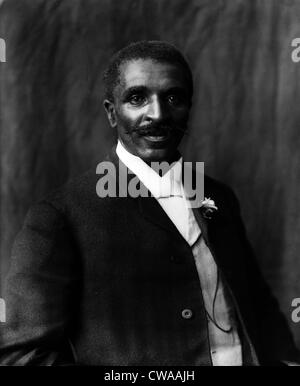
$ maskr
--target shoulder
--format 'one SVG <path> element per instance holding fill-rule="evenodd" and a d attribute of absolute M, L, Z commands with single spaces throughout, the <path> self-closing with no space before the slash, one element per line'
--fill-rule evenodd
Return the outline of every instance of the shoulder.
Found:
<path fill-rule="evenodd" d="M 25 217 L 22 229 L 35 235 L 37 233 L 48 239 L 53 239 L 70 232 L 74 224 L 74 219 L 80 217 L 78 221 L 82 223 L 86 223 L 86 217 L 93 213 L 93 209 L 87 210 L 94 204 L 91 203 L 96 194 L 95 186 L 97 177 L 95 168 L 93 168 L 78 176 L 71 179 L 60 187 L 50 192 L 37 202 L 30 207 Z"/>
<path fill-rule="evenodd" d="M 222 205 L 232 212 L 239 213 L 240 209 L 239 202 L 236 195 L 230 186 L 211 177 L 205 174 L 204 181 L 204 193 L 205 197 L 209 198 L 215 201 L 217 207 Z"/>
<path fill-rule="evenodd" d="M 97 164 L 95 167 L 91 168 L 85 172 L 68 180 L 65 184 L 58 188 L 48 193 L 38 204 L 39 205 L 45 204 L 59 212 L 64 213 L 71 209 L 73 207 L 78 207 L 96 197 L 96 189 L 97 177 L 96 170 Z"/>
<path fill-rule="evenodd" d="M 97 177 L 96 172 L 96 165 L 95 168 L 90 169 L 80 175 L 70 179 L 60 187 L 54 190 L 49 192 L 38 201 L 32 204 L 28 210 L 24 220 L 23 227 L 24 228 L 35 230 L 37 229 L 42 232 L 44 230 L 51 233 L 67 227 L 69 215 L 76 207 L 80 207 L 85 201 L 89 201 L 96 193 L 95 189 Z"/>
<path fill-rule="evenodd" d="M 235 194 L 230 186 L 204 173 L 202 169 L 197 167 L 197 163 L 187 162 L 188 166 L 184 171 L 184 175 L 183 179 L 185 184 L 185 176 L 188 180 L 190 177 L 190 170 L 192 170 L 192 176 L 191 182 L 187 183 L 187 186 L 193 185 L 192 190 L 196 189 L 197 191 L 201 191 L 201 196 L 205 198 L 209 198 L 215 202 L 217 206 L 221 204 L 232 207 L 232 209 L 239 210 L 239 203 L 237 198 Z M 186 169 L 188 172 L 187 174 Z"/>

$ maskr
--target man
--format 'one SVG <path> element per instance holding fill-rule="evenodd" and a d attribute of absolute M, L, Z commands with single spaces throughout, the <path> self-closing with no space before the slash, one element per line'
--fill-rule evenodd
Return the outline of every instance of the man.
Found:
<path fill-rule="evenodd" d="M 0 357 L 2 365 L 62 365 L 66 364 L 95 365 L 244 365 L 275 364 L 297 360 L 299 356 L 285 321 L 260 274 L 248 243 L 240 216 L 238 202 L 230 189 L 210 178 L 205 177 L 204 188 L 207 205 L 196 208 L 191 207 L 182 179 L 183 161 L 177 148 L 186 130 L 193 92 L 192 76 L 188 64 L 178 50 L 167 43 L 151 41 L 136 43 L 124 48 L 113 57 L 105 73 L 106 96 L 104 104 L 111 127 L 118 132 L 118 142 L 106 161 L 114 166 L 116 173 L 110 172 L 109 177 L 115 184 L 117 194 L 104 195 L 100 176 L 93 170 L 71 182 L 31 208 L 13 248 L 11 269 L 6 284 L 7 321 L 1 332 Z M 133 197 L 129 194 L 120 194 L 124 187 L 119 175 L 128 170 L 128 185 L 135 177 L 150 195 Z M 164 173 L 156 173 L 153 162 L 168 162 L 170 168 Z"/>

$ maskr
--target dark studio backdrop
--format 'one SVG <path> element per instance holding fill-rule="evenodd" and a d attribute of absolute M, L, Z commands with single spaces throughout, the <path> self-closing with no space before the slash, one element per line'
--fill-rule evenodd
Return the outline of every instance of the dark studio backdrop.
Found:
<path fill-rule="evenodd" d="M 163 39 L 175 44 L 188 57 L 195 79 L 195 92 L 189 132 L 184 141 L 182 149 L 188 160 L 205 161 L 205 169 L 208 174 L 232 186 L 239 198 L 250 240 L 254 248 L 265 277 L 276 295 L 300 347 L 300 325 L 292 322 L 292 300 L 300 296 L 300 160 L 299 156 L 300 140 L 299 126 L 300 120 L 300 65 L 291 60 L 291 41 L 300 35 L 300 0 L 59 0 L 5 0 L 0 7 L 0 37 L 6 40 L 6 63 L 0 63 L 0 145 L 1 159 L 0 178 L 1 232 L 0 243 L 1 281 L 7 273 L 13 240 L 21 226 L 29 206 L 71 177 L 79 174 L 101 159 L 114 141 L 114 134 L 108 125 L 101 101 L 102 89 L 101 74 L 113 52 L 131 42 L 143 39 Z"/>

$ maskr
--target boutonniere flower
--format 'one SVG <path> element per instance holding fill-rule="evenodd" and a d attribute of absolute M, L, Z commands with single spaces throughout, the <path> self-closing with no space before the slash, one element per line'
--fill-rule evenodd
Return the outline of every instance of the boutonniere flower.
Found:
<path fill-rule="evenodd" d="M 215 202 L 209 198 L 205 198 L 202 202 L 200 206 L 200 209 L 205 219 L 212 219 L 213 215 L 218 209 L 215 204 Z"/>

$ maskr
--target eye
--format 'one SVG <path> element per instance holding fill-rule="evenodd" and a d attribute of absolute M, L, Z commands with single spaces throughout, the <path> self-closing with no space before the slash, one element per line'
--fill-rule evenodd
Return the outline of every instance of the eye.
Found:
<path fill-rule="evenodd" d="M 172 94 L 167 96 L 167 100 L 169 104 L 176 106 L 182 103 L 183 101 L 181 96 L 174 94 Z"/>
<path fill-rule="evenodd" d="M 130 104 L 136 106 L 142 105 L 145 102 L 146 98 L 144 95 L 140 94 L 135 94 L 131 96 L 130 95 L 129 100 L 128 98 Z"/>

